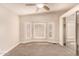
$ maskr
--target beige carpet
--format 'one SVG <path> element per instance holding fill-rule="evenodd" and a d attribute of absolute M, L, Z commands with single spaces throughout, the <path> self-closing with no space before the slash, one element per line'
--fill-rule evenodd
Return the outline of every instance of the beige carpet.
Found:
<path fill-rule="evenodd" d="M 7 56 L 69 56 L 73 55 L 73 54 L 69 52 L 66 48 L 59 45 L 60 44 L 55 44 L 47 42 L 48 43 L 44 42 L 36 42 L 38 43 L 33 42 L 31 43 L 21 44 L 19 45 L 9 52 L 4 55 Z"/>

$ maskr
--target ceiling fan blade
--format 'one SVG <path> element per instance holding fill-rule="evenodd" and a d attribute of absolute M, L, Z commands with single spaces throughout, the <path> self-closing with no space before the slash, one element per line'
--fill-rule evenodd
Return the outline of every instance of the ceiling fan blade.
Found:
<path fill-rule="evenodd" d="M 28 5 L 28 3 L 24 5 L 29 6 L 35 6 L 35 4 L 33 3 L 29 3 Z"/>
<path fill-rule="evenodd" d="M 47 10 L 51 10 L 50 9 L 49 7 L 45 5 L 43 8 Z"/>

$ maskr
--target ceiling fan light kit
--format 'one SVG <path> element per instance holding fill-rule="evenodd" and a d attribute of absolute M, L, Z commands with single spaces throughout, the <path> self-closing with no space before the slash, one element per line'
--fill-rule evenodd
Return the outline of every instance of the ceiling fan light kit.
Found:
<path fill-rule="evenodd" d="M 50 8 L 45 4 L 43 3 L 38 3 L 34 4 L 26 4 L 26 6 L 36 6 L 37 9 L 35 10 L 37 11 L 42 8 L 43 8 L 48 11 L 49 11 Z"/>
<path fill-rule="evenodd" d="M 37 8 L 44 8 L 45 10 L 49 10 L 49 7 L 44 4 L 36 4 Z"/>
<path fill-rule="evenodd" d="M 47 10 L 50 10 L 48 6 L 44 6 L 43 8 Z"/>
<path fill-rule="evenodd" d="M 37 4 L 35 5 L 39 8 L 43 8 L 45 4 Z"/>

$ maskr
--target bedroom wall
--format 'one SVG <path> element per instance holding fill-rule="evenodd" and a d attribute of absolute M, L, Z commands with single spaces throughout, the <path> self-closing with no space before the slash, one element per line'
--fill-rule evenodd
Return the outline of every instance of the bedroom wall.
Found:
<path fill-rule="evenodd" d="M 0 6 L 0 54 L 3 54 L 9 50 L 17 44 L 19 40 L 19 19 L 17 15 L 17 14 L 14 13 L 10 10 L 9 10 L 1 5 Z"/>

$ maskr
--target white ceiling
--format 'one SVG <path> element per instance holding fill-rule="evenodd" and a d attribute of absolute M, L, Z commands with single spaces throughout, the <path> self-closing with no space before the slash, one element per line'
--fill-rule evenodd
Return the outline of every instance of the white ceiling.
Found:
<path fill-rule="evenodd" d="M 68 4 L 70 3 L 50 3 L 46 5 L 51 9 L 48 11 L 46 11 L 46 10 L 42 8 L 38 11 L 36 11 L 36 6 L 26 6 L 25 3 L 5 3 L 1 5 L 3 5 L 3 6 L 13 11 L 14 12 L 15 12 L 19 15 L 23 15 L 36 13 L 49 12 L 53 11 L 51 12 L 61 11 L 68 10 L 77 5 L 78 4 L 72 3 Z"/>

